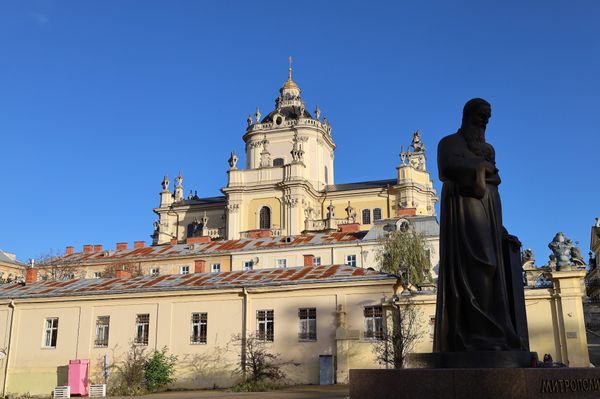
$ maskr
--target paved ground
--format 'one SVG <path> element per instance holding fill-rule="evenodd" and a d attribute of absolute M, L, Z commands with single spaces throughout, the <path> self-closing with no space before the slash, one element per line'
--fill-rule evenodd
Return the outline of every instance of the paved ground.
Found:
<path fill-rule="evenodd" d="M 291 388 L 280 390 L 266 392 L 248 393 L 235 393 L 222 390 L 184 391 L 155 394 L 140 397 L 147 399 L 201 399 L 205 398 L 228 399 L 261 399 L 265 398 L 272 399 L 348 399 L 348 385 L 336 385 L 324 386 L 312 385 L 310 386 L 298 386 Z"/>

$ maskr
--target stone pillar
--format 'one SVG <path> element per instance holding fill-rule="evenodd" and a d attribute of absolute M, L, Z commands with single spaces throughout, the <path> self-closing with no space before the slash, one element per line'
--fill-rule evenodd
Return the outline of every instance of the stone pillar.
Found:
<path fill-rule="evenodd" d="M 552 273 L 552 278 L 554 286 L 557 317 L 558 322 L 556 328 L 561 345 L 562 358 L 561 361 L 571 367 L 588 367 L 590 363 L 589 358 L 582 300 L 584 296 L 583 281 L 586 273 L 585 270 L 575 270 L 571 271 L 556 271 Z"/>

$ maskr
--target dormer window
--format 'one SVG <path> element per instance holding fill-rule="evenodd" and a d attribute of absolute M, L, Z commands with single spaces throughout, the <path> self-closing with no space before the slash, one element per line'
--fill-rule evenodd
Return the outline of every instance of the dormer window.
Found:
<path fill-rule="evenodd" d="M 284 159 L 282 158 L 275 158 L 273 161 L 273 165 L 274 167 L 279 166 L 283 166 L 284 164 Z"/>

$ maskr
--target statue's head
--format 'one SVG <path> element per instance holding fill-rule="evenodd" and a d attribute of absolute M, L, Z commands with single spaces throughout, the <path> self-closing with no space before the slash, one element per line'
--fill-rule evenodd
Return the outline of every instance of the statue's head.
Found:
<path fill-rule="evenodd" d="M 484 131 L 491 116 L 491 105 L 486 100 L 479 98 L 475 98 L 468 101 L 465 105 L 463 109 L 462 125 L 463 129 L 480 129 Z"/>

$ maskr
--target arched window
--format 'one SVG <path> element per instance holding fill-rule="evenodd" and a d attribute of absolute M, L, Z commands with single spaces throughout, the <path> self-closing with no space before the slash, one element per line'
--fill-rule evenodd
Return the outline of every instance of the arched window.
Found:
<path fill-rule="evenodd" d="M 380 208 L 377 208 L 373 209 L 373 220 L 376 221 L 381 220 L 382 218 L 382 213 Z"/>
<path fill-rule="evenodd" d="M 282 158 L 275 158 L 273 161 L 273 166 L 283 166 L 284 164 L 284 159 Z"/>
<path fill-rule="evenodd" d="M 270 229 L 271 227 L 271 210 L 267 206 L 263 206 L 261 209 L 259 214 L 260 218 L 259 228 L 262 229 Z"/>
<path fill-rule="evenodd" d="M 193 223 L 189 223 L 187 227 L 187 237 L 192 237 L 194 232 L 194 225 Z"/>
<path fill-rule="evenodd" d="M 371 213 L 370 209 L 363 209 L 362 214 L 362 224 L 371 224 Z"/>

